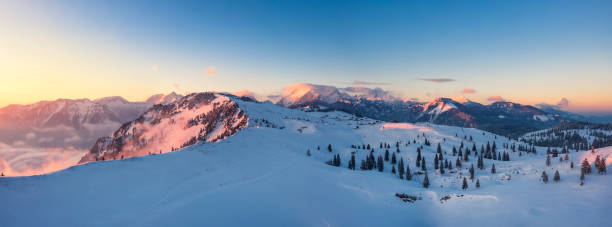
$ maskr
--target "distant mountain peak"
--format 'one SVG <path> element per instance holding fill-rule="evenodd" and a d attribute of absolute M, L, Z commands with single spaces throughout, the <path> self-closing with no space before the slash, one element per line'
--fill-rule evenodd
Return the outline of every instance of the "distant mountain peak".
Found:
<path fill-rule="evenodd" d="M 183 96 L 178 94 L 174 92 L 172 92 L 166 95 L 164 94 L 157 94 L 152 96 L 148 98 L 145 102 L 156 104 L 168 104 L 176 101 L 182 98 Z"/>

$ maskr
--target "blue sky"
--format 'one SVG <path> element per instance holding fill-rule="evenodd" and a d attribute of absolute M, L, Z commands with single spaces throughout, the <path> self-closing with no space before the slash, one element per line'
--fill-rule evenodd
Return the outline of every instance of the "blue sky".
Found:
<path fill-rule="evenodd" d="M 245 1 L 3 1 L 0 5 L 0 24 L 5 28 L 0 33 L 0 63 L 0 75 L 5 82 L 0 87 L 0 106 L 12 103 L 27 103 L 42 99 L 96 97 L 120 95 L 132 100 L 141 100 L 154 93 L 201 91 L 209 90 L 232 91 L 247 89 L 263 94 L 270 94 L 289 84 L 303 82 L 350 87 L 353 81 L 372 82 L 403 97 L 427 100 L 439 96 L 464 96 L 485 103 L 489 97 L 500 96 L 507 100 L 530 104 L 558 102 L 562 98 L 568 99 L 572 110 L 586 112 L 612 112 L 612 41 L 612 1 Z M 423 80 L 418 78 L 450 78 L 454 81 L 440 83 Z M 214 75 L 205 73 L 209 68 L 214 68 Z M 462 94 L 468 87 L 476 92 Z"/>

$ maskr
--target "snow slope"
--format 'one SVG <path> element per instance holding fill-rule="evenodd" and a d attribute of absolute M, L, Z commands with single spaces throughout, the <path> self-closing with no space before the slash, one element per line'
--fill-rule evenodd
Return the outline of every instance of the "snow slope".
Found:
<path fill-rule="evenodd" d="M 309 113 L 283 108 L 272 104 L 236 101 L 250 119 L 248 127 L 217 143 L 199 143 L 176 152 L 111 161 L 89 163 L 47 175 L 15 178 L 0 178 L 0 225 L 5 226 L 305 226 L 576 226 L 607 226 L 606 214 L 611 208 L 612 178 L 608 175 L 588 175 L 584 186 L 578 186 L 579 169 L 569 169 L 569 161 L 554 160 L 550 167 L 545 167 L 544 148 L 538 148 L 538 155 L 511 153 L 511 161 L 504 162 L 485 159 L 485 170 L 475 170 L 482 187 L 476 188 L 471 180 L 467 191 L 462 190 L 458 172 L 441 174 L 433 169 L 433 158 L 437 143 L 441 144 L 447 158 L 455 160 L 449 152 L 463 141 L 468 148 L 472 145 L 466 138 L 472 137 L 477 146 L 496 140 L 499 152 L 508 139 L 478 130 L 428 124 L 391 124 L 337 112 L 322 113 L 318 112 Z M 356 152 L 358 162 L 370 152 L 365 150 L 351 149 L 352 144 L 372 144 L 376 157 L 384 152 L 378 145 L 381 141 L 392 144 L 391 152 L 395 151 L 395 142 L 400 142 L 398 155 L 415 171 L 416 148 L 423 145 L 423 132 L 433 146 L 423 146 L 423 155 L 426 159 L 431 185 L 428 189 L 421 187 L 423 176 L 416 174 L 411 182 L 390 173 L 390 162 L 385 162 L 384 172 L 351 170 L 346 168 L 351 152 Z M 561 172 L 561 182 L 544 184 L 538 181 L 542 170 L 548 171 L 551 180 L 555 169 Z M 413 203 L 406 203 L 395 197 L 396 192 L 423 197 Z M 335 154 L 341 155 L 342 164 L 339 168 L 325 164 Z M 572 152 L 569 158 L 577 164 L 584 152 Z M 464 176 L 468 175 L 466 166 L 476 161 L 471 158 L 459 172 Z M 491 163 L 496 164 L 497 174 L 490 174 Z M 449 200 L 439 200 L 447 195 L 451 195 Z M 334 152 L 326 151 L 330 143 Z M 308 149 L 313 156 L 305 155 Z"/>

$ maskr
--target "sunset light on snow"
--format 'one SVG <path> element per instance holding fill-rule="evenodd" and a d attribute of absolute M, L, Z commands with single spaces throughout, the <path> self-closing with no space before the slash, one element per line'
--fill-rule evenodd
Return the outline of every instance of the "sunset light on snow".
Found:
<path fill-rule="evenodd" d="M 170 0 L 0 0 L 0 227 L 59 226 L 275 226 L 513 226 L 609 226 L 607 215 L 612 207 L 612 175 L 606 172 L 612 163 L 612 1 L 608 0 L 490 0 L 472 1 L 450 0 L 323 0 Z"/>

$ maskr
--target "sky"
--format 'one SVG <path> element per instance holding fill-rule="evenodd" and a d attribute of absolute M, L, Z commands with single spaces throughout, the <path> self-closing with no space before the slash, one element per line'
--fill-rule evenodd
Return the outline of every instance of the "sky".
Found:
<path fill-rule="evenodd" d="M 246 89 L 261 94 L 279 93 L 282 87 L 295 83 L 325 84 L 341 87 L 355 86 L 378 87 L 391 91 L 398 96 L 426 101 L 441 96 L 449 97 L 464 96 L 474 101 L 489 103 L 495 100 L 505 100 L 533 105 L 541 103 L 560 104 L 569 110 L 586 113 L 612 113 L 612 1 L 293 1 L 22 1 L 0 0 L 0 107 L 10 104 L 24 104 L 60 98 L 95 98 L 118 95 L 138 102 L 156 93 L 210 91 L 236 91 Z"/>

